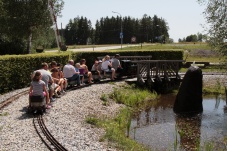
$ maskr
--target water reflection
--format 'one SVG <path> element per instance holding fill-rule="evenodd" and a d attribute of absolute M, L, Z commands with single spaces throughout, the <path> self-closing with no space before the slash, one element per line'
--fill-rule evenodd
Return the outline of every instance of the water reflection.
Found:
<path fill-rule="evenodd" d="M 196 116 L 184 118 L 186 117 L 176 116 L 173 111 L 173 106 L 175 99 L 175 95 L 168 94 L 166 95 L 162 95 L 161 98 L 157 101 L 153 107 L 148 107 L 133 119 L 132 118 L 130 137 L 143 144 L 155 150 L 174 150 L 174 142 L 175 140 L 178 147 L 183 150 L 195 150 L 196 147 L 201 146 L 206 146 L 206 142 L 218 142 L 217 144 L 220 145 L 223 150 L 222 141 L 224 136 L 227 132 L 227 113 L 223 112 L 226 111 L 223 109 L 226 104 L 225 100 L 220 96 L 203 96 L 203 106 L 204 110 L 202 114 Z M 214 148 L 216 143 L 214 143 Z"/>
<path fill-rule="evenodd" d="M 198 116 L 188 117 L 176 116 L 176 125 L 177 131 L 180 137 L 180 148 L 186 150 L 197 150 L 198 146 L 200 145 L 201 125 L 202 116 L 200 115 L 196 115 Z"/>

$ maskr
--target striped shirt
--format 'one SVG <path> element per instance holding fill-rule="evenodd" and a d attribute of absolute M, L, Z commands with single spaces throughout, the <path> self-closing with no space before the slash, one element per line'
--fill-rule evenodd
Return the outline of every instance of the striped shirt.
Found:
<path fill-rule="evenodd" d="M 33 86 L 33 90 L 32 95 L 35 96 L 44 96 L 43 93 L 44 89 L 43 91 L 43 86 L 45 86 L 45 82 L 41 80 L 37 81 L 32 81 L 31 84 L 32 88 Z"/>

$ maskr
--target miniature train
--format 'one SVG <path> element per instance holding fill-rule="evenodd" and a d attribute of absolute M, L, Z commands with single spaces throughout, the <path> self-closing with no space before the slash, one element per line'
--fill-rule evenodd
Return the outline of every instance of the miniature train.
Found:
<path fill-rule="evenodd" d="M 46 99 L 45 97 L 37 96 L 29 96 L 30 104 L 28 111 L 30 113 L 37 113 L 42 114 L 46 112 Z M 133 64 L 130 60 L 122 60 L 121 63 L 122 68 L 121 73 L 117 71 L 116 72 L 116 76 L 120 78 L 123 77 L 127 78 L 130 77 L 135 77 L 137 72 L 137 66 Z M 101 72 L 101 75 L 102 79 L 99 78 L 97 71 L 92 71 L 92 77 L 94 82 L 101 81 L 105 79 L 111 78 L 111 72 L 107 72 L 105 75 L 105 78 L 103 72 Z M 68 87 L 72 87 L 77 86 L 76 83 L 78 82 L 74 81 L 68 81 Z M 84 76 L 84 81 L 82 82 L 87 83 L 88 81 L 88 77 L 86 76 Z M 120 75 L 121 77 L 118 76 Z"/>
<path fill-rule="evenodd" d="M 132 62 L 131 60 L 121 60 L 120 63 L 121 61 L 122 70 L 117 70 L 115 74 L 117 78 L 125 77 L 127 78 L 136 77 L 137 71 L 137 65 Z M 100 80 L 100 78 L 97 71 L 91 71 L 92 75 L 92 78 L 94 82 L 97 82 L 102 80 L 105 79 L 111 78 L 111 76 L 112 72 L 106 72 L 104 77 L 104 72 L 102 71 L 100 72 L 101 78 Z M 81 77 L 84 76 L 84 81 L 82 82 L 86 83 L 88 82 L 88 78 L 87 75 L 85 75 L 81 73 Z M 69 81 L 68 84 L 70 86 L 76 85 L 76 81 Z"/>

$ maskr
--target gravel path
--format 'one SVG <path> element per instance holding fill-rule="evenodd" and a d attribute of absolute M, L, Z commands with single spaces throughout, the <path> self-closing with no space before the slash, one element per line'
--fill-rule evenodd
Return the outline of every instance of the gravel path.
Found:
<path fill-rule="evenodd" d="M 223 85 L 227 86 L 227 75 L 203 75 L 203 87 L 208 87 L 206 86 L 214 87 L 220 84 L 217 83 L 220 83 L 223 87 Z"/>
<path fill-rule="evenodd" d="M 95 84 L 81 89 L 70 91 L 53 103 L 53 108 L 50 109 L 44 118 L 46 126 L 57 140 L 65 147 L 70 151 L 91 151 L 96 150 L 100 151 L 109 150 L 116 150 L 111 148 L 110 148 L 103 142 L 99 142 L 100 137 L 104 135 L 104 130 L 99 128 L 95 128 L 85 122 L 86 117 L 90 115 L 94 115 L 102 117 L 110 117 L 116 114 L 123 105 L 117 104 L 109 99 L 110 102 L 108 106 L 103 106 L 100 98 L 103 93 L 108 94 L 113 91 L 113 88 L 120 84 L 125 82 L 118 82 L 114 84 Z M 26 150 L 39 151 L 43 151 L 48 150 L 47 148 L 41 141 L 37 134 L 33 125 L 33 119 L 31 115 L 26 114 L 26 108 L 28 104 L 28 96 L 22 96 L 16 101 L 11 104 L 0 111 L 0 150 L 3 151 L 8 150 L 13 151 Z M 0 96 L 0 100 L 7 98 L 16 93 L 16 91 Z"/>

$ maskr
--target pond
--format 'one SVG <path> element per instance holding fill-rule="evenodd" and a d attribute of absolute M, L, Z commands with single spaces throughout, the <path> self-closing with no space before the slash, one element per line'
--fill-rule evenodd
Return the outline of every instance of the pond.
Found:
<path fill-rule="evenodd" d="M 227 112 L 225 113 L 224 107 L 226 103 L 225 99 L 220 96 L 203 96 L 203 113 L 192 117 L 187 117 L 177 116 L 173 111 L 173 106 L 175 101 L 176 95 L 170 94 L 166 94 L 162 95 L 152 107 L 148 107 L 133 118 L 131 122 L 130 134 L 130 138 L 131 138 L 153 150 L 161 151 L 166 150 L 195 150 L 199 148 L 202 150 L 227 150 L 223 141 L 227 131 Z"/>

